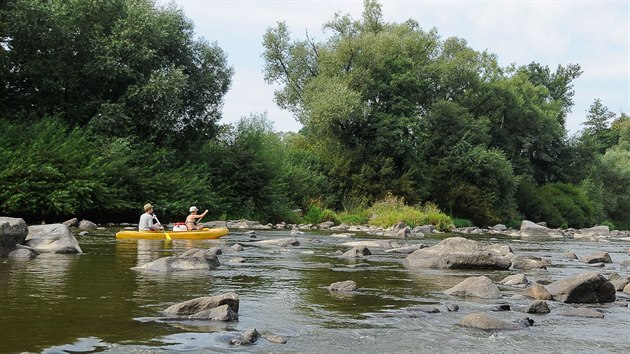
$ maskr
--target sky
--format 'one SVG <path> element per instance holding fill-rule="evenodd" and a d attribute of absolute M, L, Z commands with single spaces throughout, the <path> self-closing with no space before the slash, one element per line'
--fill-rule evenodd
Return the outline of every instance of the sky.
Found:
<path fill-rule="evenodd" d="M 442 39 L 454 36 L 465 39 L 472 49 L 497 54 L 500 66 L 524 65 L 534 62 L 549 66 L 554 71 L 558 65 L 579 64 L 584 73 L 573 82 L 575 92 L 573 109 L 567 118 L 567 128 L 570 134 L 580 131 L 590 106 L 597 98 L 615 114 L 630 113 L 629 71 L 630 67 L 629 52 L 630 13 L 629 1 L 624 0 L 599 1 L 531 0 L 527 1 L 499 0 L 414 0 L 380 0 L 384 21 L 400 23 L 413 18 L 425 32 L 435 27 Z M 335 13 L 349 14 L 355 20 L 361 19 L 363 0 L 312 1 L 302 0 L 175 0 L 174 2 L 194 24 L 196 35 L 216 44 L 226 52 L 228 63 L 235 71 L 231 87 L 224 100 L 222 123 L 233 123 L 245 116 L 266 112 L 276 131 L 298 131 L 301 127 L 289 111 L 281 110 L 273 101 L 273 92 L 277 87 L 266 84 L 263 79 L 262 38 L 266 30 L 280 22 L 286 23 L 294 39 L 304 39 L 306 34 L 316 41 L 324 41 L 328 35 L 322 31 L 322 26 L 333 18 Z"/>

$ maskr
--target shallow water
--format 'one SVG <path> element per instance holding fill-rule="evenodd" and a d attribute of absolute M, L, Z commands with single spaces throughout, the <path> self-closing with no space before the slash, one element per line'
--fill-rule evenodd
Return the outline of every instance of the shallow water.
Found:
<path fill-rule="evenodd" d="M 604 352 L 630 352 L 630 309 L 619 304 L 590 306 L 604 311 L 605 319 L 565 317 L 554 314 L 555 310 L 571 305 L 548 302 L 553 312 L 547 315 L 527 315 L 518 311 L 492 312 L 494 316 L 507 320 L 517 320 L 528 316 L 535 320 L 534 326 L 523 330 L 493 333 L 458 327 L 457 322 L 468 313 L 488 310 L 496 302 L 509 303 L 513 307 L 530 303 L 517 296 L 523 290 L 500 286 L 505 299 L 492 301 L 451 298 L 441 292 L 471 275 L 487 275 L 496 282 L 517 271 L 460 271 L 408 269 L 401 263 L 406 255 L 392 254 L 372 248 L 373 255 L 360 260 L 340 259 L 332 254 L 338 250 L 348 250 L 341 243 L 368 237 L 341 238 L 315 233 L 299 234 L 300 246 L 283 249 L 271 247 L 253 247 L 251 242 L 265 239 L 290 237 L 289 231 L 256 231 L 257 239 L 241 232 L 233 232 L 219 240 L 185 241 L 114 240 L 115 229 L 94 231 L 77 238 L 84 252 L 79 255 L 41 255 L 32 261 L 0 259 L 0 353 L 28 351 L 50 353 L 77 352 L 144 353 L 151 352 L 231 352 L 370 353 L 449 352 L 458 351 L 491 353 L 524 352 L 549 353 Z M 547 270 L 524 271 L 530 280 L 552 280 L 593 270 L 608 274 L 613 271 L 629 277 L 630 272 L 618 264 L 628 257 L 629 242 L 578 242 L 571 240 L 524 242 L 517 239 L 466 236 L 483 242 L 509 244 L 516 254 L 550 257 L 554 264 Z M 198 297 L 220 294 L 235 291 L 240 297 L 239 321 L 233 323 L 160 321 L 160 311 L 172 304 Z M 209 272 L 158 274 L 134 271 L 130 268 L 164 256 L 177 255 L 190 248 L 209 248 L 216 246 L 223 247 L 222 266 Z M 230 338 L 249 328 L 286 337 L 287 344 L 275 344 L 262 339 L 250 347 L 229 345 Z M 570 250 L 581 256 L 600 251 L 609 252 L 615 264 L 595 269 L 576 260 L 565 260 L 561 255 Z M 332 294 L 326 289 L 332 282 L 355 280 L 360 288 L 354 295 Z M 442 312 L 430 314 L 413 311 L 413 306 L 434 304 Z M 441 235 L 406 242 L 433 245 L 447 235 Z M 458 303 L 460 311 L 447 313 L 444 302 Z M 246 247 L 243 252 L 230 252 L 228 247 L 237 242 Z M 246 263 L 232 264 L 227 261 L 236 256 L 245 257 Z M 617 292 L 619 298 L 627 300 L 627 296 Z"/>

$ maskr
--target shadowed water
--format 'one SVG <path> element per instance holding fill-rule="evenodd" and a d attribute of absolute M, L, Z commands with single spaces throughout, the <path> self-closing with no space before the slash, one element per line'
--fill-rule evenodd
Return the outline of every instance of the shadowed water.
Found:
<path fill-rule="evenodd" d="M 493 333 L 464 328 L 456 325 L 466 314 L 487 310 L 495 303 L 510 303 L 513 308 L 531 302 L 520 297 L 521 289 L 500 286 L 505 299 L 489 301 L 454 298 L 443 295 L 443 291 L 469 276 L 486 275 L 496 282 L 518 271 L 460 271 L 409 269 L 402 264 L 406 255 L 386 253 L 381 249 L 371 249 L 373 255 L 360 260 L 343 259 L 333 255 L 336 250 L 347 251 L 340 243 L 367 237 L 342 238 L 313 233 L 299 235 L 300 246 L 284 249 L 273 247 L 253 247 L 252 242 L 265 239 L 290 237 L 289 231 L 256 231 L 257 239 L 236 231 L 219 240 L 185 241 L 114 240 L 115 229 L 93 231 L 77 238 L 84 252 L 79 255 L 41 255 L 32 261 L 0 259 L 0 353 L 24 352 L 95 352 L 130 353 L 165 352 L 283 352 L 320 353 L 450 352 L 457 351 L 492 353 L 519 352 L 630 352 L 630 309 L 621 303 L 589 306 L 605 311 L 605 319 L 594 319 L 558 316 L 554 311 L 571 305 L 549 302 L 552 312 L 547 315 L 531 315 L 516 311 L 492 312 L 494 316 L 511 321 L 529 317 L 535 320 L 534 326 L 523 330 Z M 517 255 L 533 255 L 551 258 L 553 265 L 547 270 L 524 271 L 530 280 L 553 280 L 594 270 L 608 275 L 612 270 L 629 277 L 629 270 L 618 264 L 629 257 L 626 253 L 630 243 L 618 241 L 593 243 L 569 240 L 525 242 L 509 238 L 476 237 L 482 242 L 509 244 Z M 170 305 L 197 297 L 214 295 L 234 291 L 240 296 L 239 321 L 230 323 L 199 321 L 160 321 L 161 311 Z M 191 248 L 208 248 L 222 246 L 221 266 L 213 271 L 160 274 L 134 271 L 130 268 L 164 256 L 177 255 Z M 287 344 L 275 344 L 263 339 L 248 347 L 229 345 L 230 338 L 249 328 L 286 337 Z M 576 260 L 567 260 L 561 256 L 570 250 L 581 256 L 600 251 L 609 252 L 615 264 L 595 269 Z M 354 280 L 360 289 L 353 295 L 333 294 L 326 289 L 329 284 L 345 280 Z M 413 310 L 414 306 L 432 303 L 441 313 L 429 314 Z M 433 245 L 447 235 L 406 241 Z M 460 312 L 447 312 L 444 302 L 458 303 Z M 241 252 L 230 251 L 228 247 L 238 242 L 246 248 Z M 231 264 L 228 259 L 238 256 L 246 258 L 246 263 Z"/>

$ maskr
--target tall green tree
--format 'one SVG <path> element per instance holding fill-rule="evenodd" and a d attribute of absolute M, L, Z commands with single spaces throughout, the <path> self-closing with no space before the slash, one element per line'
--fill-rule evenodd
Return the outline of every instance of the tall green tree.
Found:
<path fill-rule="evenodd" d="M 4 72 L 0 86 L 7 92 L 0 97 L 0 103 L 6 118 L 21 120 L 37 120 L 46 115 L 58 116 L 72 126 L 88 126 L 98 132 L 112 137 L 132 137 L 162 146 L 176 145 L 180 142 L 216 134 L 222 100 L 229 87 L 232 69 L 227 66 L 225 53 L 215 44 L 193 39 L 193 24 L 173 5 L 160 6 L 151 0 L 65 1 L 14 0 L 1 9 L 3 21 L 2 48 L 0 54 Z"/>

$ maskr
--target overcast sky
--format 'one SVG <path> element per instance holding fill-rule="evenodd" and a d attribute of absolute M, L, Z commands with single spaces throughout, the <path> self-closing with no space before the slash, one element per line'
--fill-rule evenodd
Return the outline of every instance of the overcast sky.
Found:
<path fill-rule="evenodd" d="M 384 21 L 399 23 L 411 18 L 416 20 L 425 31 L 435 27 L 443 39 L 453 36 L 464 38 L 473 49 L 497 54 L 501 67 L 513 63 L 524 65 L 534 61 L 555 69 L 558 65 L 579 64 L 584 72 L 574 83 L 575 94 L 573 112 L 568 116 L 567 127 L 571 133 L 581 129 L 587 110 L 596 97 L 614 113 L 629 112 L 629 47 L 630 9 L 627 0 L 599 1 L 532 0 L 528 1 L 472 0 L 468 1 L 380 0 Z M 322 25 L 330 20 L 336 12 L 350 15 L 355 19 L 361 19 L 363 0 L 320 1 L 294 0 L 285 1 L 251 0 L 176 0 L 175 2 L 194 23 L 196 35 L 216 42 L 227 54 L 229 63 L 235 71 L 231 88 L 225 98 L 223 122 L 230 123 L 250 114 L 266 112 L 276 131 L 297 131 L 301 127 L 289 112 L 279 109 L 273 102 L 273 88 L 263 81 L 262 37 L 267 28 L 274 27 L 278 21 L 285 21 L 294 38 L 304 39 L 306 32 L 317 40 L 323 40 Z"/>

